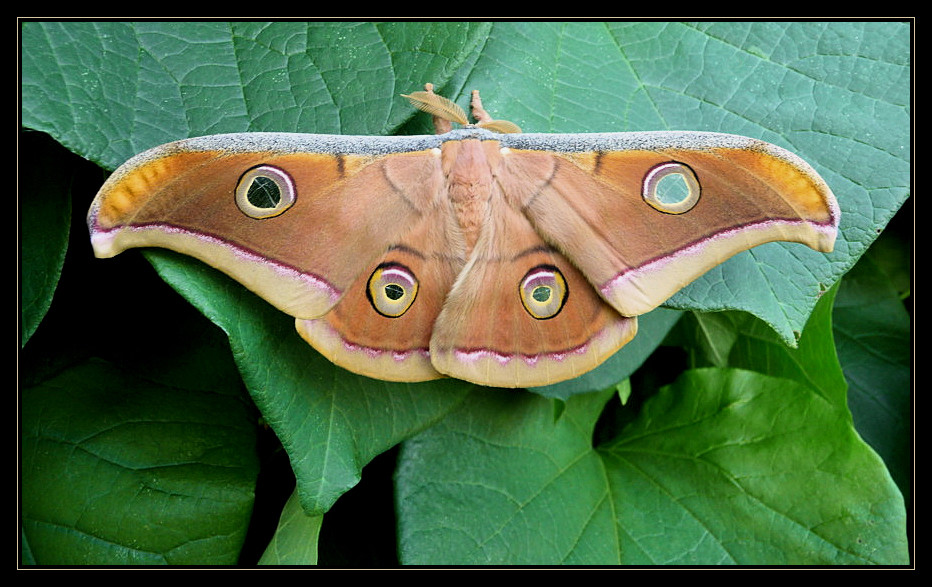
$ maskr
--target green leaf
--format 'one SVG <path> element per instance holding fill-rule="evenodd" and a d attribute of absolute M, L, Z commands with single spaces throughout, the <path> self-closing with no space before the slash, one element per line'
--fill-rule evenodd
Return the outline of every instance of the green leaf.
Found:
<path fill-rule="evenodd" d="M 399 524 L 399 556 L 403 564 L 516 564 L 594 563 L 612 560 L 611 505 L 606 499 L 605 484 L 592 481 L 605 478 L 598 456 L 592 451 L 591 440 L 596 419 L 612 392 L 579 395 L 568 400 L 560 417 L 555 419 L 551 400 L 528 394 L 482 388 L 443 422 L 404 444 L 396 476 L 396 495 Z M 574 555 L 577 549 L 592 550 L 601 557 Z"/>
<path fill-rule="evenodd" d="M 322 516 L 306 514 L 300 505 L 300 501 L 296 493 L 289 498 L 282 513 L 275 535 L 260 559 L 258 564 L 269 565 L 310 565 L 317 564 L 317 539 L 320 531 Z"/>
<path fill-rule="evenodd" d="M 527 425 L 528 416 L 510 408 L 493 410 L 517 419 L 484 429 L 475 424 L 490 419 L 478 402 L 470 401 L 441 424 L 406 444 L 398 477 L 403 553 L 414 564 L 445 554 L 451 564 L 547 564 L 892 564 L 906 562 L 905 517 L 901 495 L 878 457 L 855 433 L 845 400 L 846 384 L 834 352 L 832 320 L 834 289 L 822 296 L 796 349 L 787 348 L 762 321 L 734 312 L 721 314 L 719 328 L 733 324 L 726 364 L 760 372 L 724 368 L 689 371 L 646 403 L 636 419 L 606 444 L 592 448 L 593 427 L 602 405 L 574 404 L 584 397 L 595 402 L 594 394 L 568 400 L 562 421 L 547 420 L 547 405 L 534 405 L 535 425 Z M 542 512 L 540 508 L 571 492 L 574 507 Z M 494 481 L 498 471 L 521 466 L 521 473 L 501 483 Z M 424 501 L 443 504 L 442 519 Z M 684 329 L 706 339 L 709 328 Z M 584 468 L 592 459 L 602 459 L 602 467 Z M 613 394 L 611 390 L 599 397 L 603 403 Z M 561 530 L 548 529 L 547 524 L 560 524 Z M 500 495 L 498 502 L 480 495 Z M 443 459 L 428 451 L 445 451 Z"/>
<path fill-rule="evenodd" d="M 811 317 L 796 349 L 787 348 L 761 321 L 752 320 L 745 322 L 741 334 L 729 358 L 730 365 L 788 378 L 810 387 L 830 402 L 842 408 L 846 407 L 846 394 L 847 386 L 835 350 L 831 318 L 833 302 L 837 288 L 832 288 L 821 298 Z"/>
<path fill-rule="evenodd" d="M 901 564 L 907 562 L 903 500 L 878 457 L 854 433 L 848 412 L 795 382 L 736 369 L 692 370 L 647 402 L 637 419 L 608 444 L 592 447 L 593 427 L 612 391 L 572 397 L 560 419 L 554 422 L 551 400 L 485 389 L 438 425 L 405 444 L 396 478 L 402 563 L 413 564 Z"/>
<path fill-rule="evenodd" d="M 532 388 L 531 391 L 547 397 L 566 399 L 573 395 L 603 389 L 629 377 L 660 344 L 682 314 L 678 311 L 659 308 L 638 318 L 638 332 L 635 338 L 597 368 L 581 376 L 568 381 L 543 387 Z"/>
<path fill-rule="evenodd" d="M 621 552 L 640 563 L 876 564 L 902 564 L 908 561 L 903 500 L 878 457 L 856 436 L 847 411 L 794 382 L 744 371 L 715 369 L 690 372 L 644 407 L 638 421 L 604 449 L 613 493 L 620 503 L 618 520 L 624 531 Z M 657 528 L 678 528 L 672 538 Z"/>
<path fill-rule="evenodd" d="M 252 510 L 257 469 L 254 418 L 237 396 L 221 389 L 183 389 L 130 375 L 105 362 L 92 359 L 22 392 L 22 516 L 24 543 L 36 563 L 45 565 L 112 564 L 231 564 L 237 561 Z"/>
<path fill-rule="evenodd" d="M 64 144 L 111 170 L 134 154 L 152 146 L 190 136 L 221 133 L 271 130 L 344 134 L 388 134 L 410 116 L 410 107 L 397 96 L 430 80 L 441 85 L 481 41 L 491 25 L 483 23 L 408 23 L 110 22 L 29 22 L 23 24 L 23 119 L 26 126 L 50 133 Z"/>
<path fill-rule="evenodd" d="M 797 349 L 788 349 L 766 324 L 744 313 L 732 312 L 689 314 L 680 324 L 678 344 L 697 349 L 706 364 L 739 367 L 795 379 L 818 390 L 828 400 L 851 409 L 858 432 L 881 454 L 901 488 L 907 492 L 910 478 L 910 402 L 911 380 L 910 345 L 910 318 L 892 281 L 875 262 L 873 249 L 846 275 L 839 287 L 828 291 L 819 302 L 803 332 Z M 879 256 L 889 259 L 890 253 L 885 250 Z"/>
<path fill-rule="evenodd" d="M 166 251 L 153 251 L 146 253 L 164 279 L 174 284 L 186 298 L 228 334 L 235 360 L 254 401 L 288 453 L 296 476 L 301 503 L 309 514 L 322 514 L 330 508 L 339 496 L 358 483 L 363 466 L 375 456 L 436 422 L 465 398 L 472 385 L 452 379 L 418 384 L 406 384 L 378 381 L 354 374 L 334 366 L 305 343 L 294 330 L 294 319 L 286 316 L 220 273 L 190 258 Z"/>
<path fill-rule="evenodd" d="M 700 313 L 689 315 L 680 330 L 678 343 L 690 348 L 694 348 L 707 364 L 723 367 L 736 367 L 788 378 L 810 387 L 831 402 L 844 407 L 847 387 L 835 350 L 832 326 L 832 310 L 837 288 L 832 288 L 821 297 L 802 334 L 797 348 L 788 348 L 768 325 L 759 319 L 742 312 Z"/>
<path fill-rule="evenodd" d="M 28 148 L 36 149 L 39 157 L 29 159 L 21 177 L 21 185 L 29 187 L 20 199 L 21 271 L 21 347 L 25 345 L 49 310 L 65 259 L 71 219 L 70 168 L 73 161 L 58 150 L 51 148 L 50 142 L 34 133 L 25 133 L 22 137 Z"/>
<path fill-rule="evenodd" d="M 913 444 L 911 429 L 912 420 L 911 321 L 891 279 L 884 274 L 872 255 L 865 256 L 843 280 L 834 309 L 835 333 L 839 356 L 849 387 L 848 402 L 858 429 L 867 442 L 881 454 L 904 493 L 908 493 L 912 471 L 911 451 Z"/>

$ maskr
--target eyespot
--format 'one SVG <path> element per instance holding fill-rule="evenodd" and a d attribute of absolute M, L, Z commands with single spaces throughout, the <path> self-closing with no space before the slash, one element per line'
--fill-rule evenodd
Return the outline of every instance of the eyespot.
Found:
<path fill-rule="evenodd" d="M 381 315 L 392 318 L 400 317 L 409 309 L 416 297 L 418 290 L 418 282 L 413 273 L 405 266 L 395 263 L 384 263 L 375 269 L 369 279 L 367 287 L 367 296 L 374 309 Z"/>
<path fill-rule="evenodd" d="M 691 168 L 684 164 L 676 162 L 668 162 L 654 167 L 646 174 L 643 184 L 642 197 L 649 205 L 661 212 L 672 214 L 682 214 L 689 211 L 698 203 L 701 189 L 697 177 Z"/>
<path fill-rule="evenodd" d="M 520 298 L 525 309 L 533 318 L 540 320 L 552 318 L 560 312 L 566 301 L 568 294 L 567 284 L 562 274 L 556 267 L 548 265 L 540 265 L 530 270 L 522 280 L 519 289 Z"/>
<path fill-rule="evenodd" d="M 268 165 L 260 165 L 249 170 L 243 174 L 238 183 L 235 192 L 236 204 L 245 215 L 258 219 L 268 218 L 280 215 L 294 204 L 296 197 L 296 189 L 290 176 L 282 169 Z"/>

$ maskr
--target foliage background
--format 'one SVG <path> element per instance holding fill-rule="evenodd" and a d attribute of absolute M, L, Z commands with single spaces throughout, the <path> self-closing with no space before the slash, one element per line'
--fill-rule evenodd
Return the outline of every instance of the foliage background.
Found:
<path fill-rule="evenodd" d="M 909 562 L 906 508 L 911 485 L 909 260 L 911 217 L 902 215 L 874 242 L 909 197 L 911 26 L 903 22 L 493 23 L 24 22 L 21 27 L 22 115 L 20 194 L 21 346 L 20 458 L 23 562 L 43 564 L 290 564 L 363 565 L 420 564 L 905 564 Z M 186 136 L 265 130 L 355 134 L 407 134 L 432 131 L 398 96 L 430 81 L 459 102 L 475 87 L 492 113 L 537 133 L 685 129 L 733 132 L 775 142 L 808 160 L 834 189 L 843 210 L 837 250 L 828 256 L 795 245 L 769 244 L 740 255 L 704 276 L 643 319 L 637 340 L 587 377 L 527 392 L 479 388 L 453 380 L 408 386 L 367 380 L 331 366 L 296 337 L 290 320 L 210 268 L 161 250 L 144 253 L 173 293 L 134 252 L 106 261 L 92 260 L 82 217 L 106 173 L 140 150 Z"/>

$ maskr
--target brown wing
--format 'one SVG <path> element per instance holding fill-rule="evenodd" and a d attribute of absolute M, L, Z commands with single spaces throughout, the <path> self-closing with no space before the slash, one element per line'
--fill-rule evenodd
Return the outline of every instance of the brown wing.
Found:
<path fill-rule="evenodd" d="M 799 158 L 775 146 L 745 138 L 707 133 L 627 133 L 591 141 L 581 134 L 550 151 L 513 149 L 504 161 L 505 190 L 514 205 L 522 208 L 541 235 L 565 254 L 621 314 L 634 316 L 651 310 L 694 279 L 732 255 L 762 243 L 779 240 L 800 242 L 823 252 L 832 250 L 839 216 L 834 196 L 821 178 Z M 666 179 L 679 180 L 682 206 L 678 208 L 675 199 L 665 202 L 659 192 Z M 534 185 L 526 177 L 541 178 Z"/>
<path fill-rule="evenodd" d="M 315 153 L 274 140 L 268 147 L 254 135 L 228 135 L 229 150 L 221 137 L 189 140 L 158 147 L 127 162 L 102 187 L 89 211 L 88 220 L 96 255 L 107 258 L 131 247 L 150 246 L 164 247 L 194 256 L 234 277 L 283 311 L 298 317 L 315 318 L 327 312 L 366 268 L 415 225 L 437 196 L 441 179 L 437 157 L 430 150 L 384 156 L 376 154 Z M 266 217 L 237 205 L 237 196 L 256 169 L 262 177 L 280 182 L 275 189 L 294 200 L 287 208 Z M 256 143 L 252 149 L 234 148 L 238 140 Z"/>
<path fill-rule="evenodd" d="M 455 226 L 448 222 L 450 217 L 444 206 L 439 206 L 421 217 L 419 224 L 366 269 L 348 289 L 338 304 L 322 318 L 314 320 L 297 319 L 297 328 L 302 337 L 335 363 L 354 372 L 380 379 L 399 381 L 422 381 L 442 377 L 432 365 L 429 350 L 432 330 L 445 299 L 465 261 L 461 239 Z"/>
<path fill-rule="evenodd" d="M 485 226 L 467 265 L 457 279 L 435 324 L 430 346 L 431 360 L 437 370 L 451 376 L 493 386 L 510 387 L 539 386 L 575 377 L 597 366 L 633 337 L 636 331 L 636 320 L 622 317 L 600 298 L 575 267 L 542 240 L 525 217 L 503 203 L 493 208 L 490 222 Z"/>

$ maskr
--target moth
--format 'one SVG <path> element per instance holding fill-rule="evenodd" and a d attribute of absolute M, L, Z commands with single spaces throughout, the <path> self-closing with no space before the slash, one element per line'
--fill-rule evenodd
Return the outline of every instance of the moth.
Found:
<path fill-rule="evenodd" d="M 376 137 L 278 133 L 238 133 L 191 138 L 159 146 L 131 158 L 109 177 L 90 206 L 88 223 L 95 256 L 108 258 L 130 247 L 165 247 L 197 258 L 229 275 L 296 320 L 297 333 L 332 362 L 354 372 L 388 381 L 422 381 L 448 376 L 490 386 L 523 387 L 544 385 L 576 377 L 596 367 L 635 336 L 638 316 L 652 310 L 694 279 L 738 252 L 775 240 L 798 242 L 823 252 L 832 251 L 840 216 L 836 199 L 822 178 L 798 156 L 766 142 L 740 136 L 705 132 L 644 132 L 576 134 L 526 134 L 511 123 L 491 119 L 474 90 L 471 103 L 474 125 L 454 102 L 438 96 L 429 84 L 406 98 L 433 116 L 437 135 Z"/>

